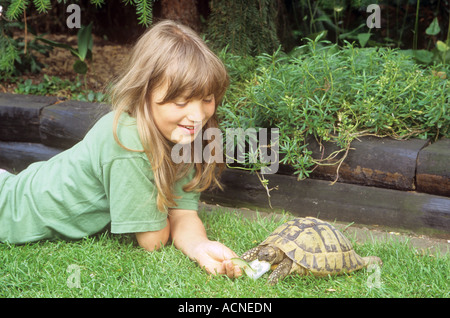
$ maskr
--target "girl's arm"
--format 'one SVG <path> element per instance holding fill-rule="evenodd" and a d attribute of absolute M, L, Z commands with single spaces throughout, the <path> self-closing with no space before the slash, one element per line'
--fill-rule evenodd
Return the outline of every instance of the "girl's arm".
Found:
<path fill-rule="evenodd" d="M 136 233 L 136 238 L 139 245 L 145 249 L 149 251 L 157 250 L 164 246 L 168 242 L 170 234 L 170 224 L 168 221 L 166 227 L 158 231 L 140 232 Z"/>
<path fill-rule="evenodd" d="M 230 259 L 234 257 L 239 257 L 233 251 L 221 243 L 214 241 L 210 241 L 207 237 L 205 229 L 196 211 L 188 210 L 172 209 L 169 213 L 170 232 L 173 244 L 191 259 L 195 261 L 208 272 L 214 274 L 225 274 L 230 277 L 237 277 L 243 274 L 239 267 L 234 265 Z"/>

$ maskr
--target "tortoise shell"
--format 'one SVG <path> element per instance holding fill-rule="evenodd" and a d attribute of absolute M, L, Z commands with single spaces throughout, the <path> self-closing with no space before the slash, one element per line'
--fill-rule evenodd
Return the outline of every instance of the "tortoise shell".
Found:
<path fill-rule="evenodd" d="M 350 241 L 338 230 L 330 224 L 321 220 L 311 217 L 304 218 L 296 218 L 281 225 L 263 241 L 260 245 L 271 245 L 280 248 L 294 263 L 290 272 L 304 272 L 305 269 L 315 276 L 323 276 L 337 274 L 354 271 L 363 268 L 366 264 L 362 257 L 356 254 Z"/>

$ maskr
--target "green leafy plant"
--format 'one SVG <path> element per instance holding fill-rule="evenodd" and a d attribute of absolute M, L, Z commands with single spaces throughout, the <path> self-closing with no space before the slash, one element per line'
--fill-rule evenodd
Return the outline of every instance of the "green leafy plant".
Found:
<path fill-rule="evenodd" d="M 449 26 L 449 30 L 447 34 L 447 38 L 445 41 L 437 40 L 437 37 L 441 30 L 438 19 L 434 18 L 433 20 L 427 28 L 425 32 L 429 36 L 428 49 L 421 49 L 405 50 L 406 53 L 412 55 L 418 62 L 426 64 L 430 64 L 436 62 L 445 64 L 449 63 L 450 59 L 450 54 L 447 53 L 450 51 L 450 24 Z M 431 44 L 435 42 L 435 47 L 431 49 Z"/>
<path fill-rule="evenodd" d="M 136 7 L 136 11 L 138 15 L 138 20 L 140 24 L 147 26 L 151 24 L 152 20 L 152 14 L 153 2 L 156 0 L 121 0 L 126 5 L 132 5 Z M 10 20 L 16 20 L 21 17 L 25 10 L 31 6 L 31 0 L 10 0 L 6 10 L 6 17 Z M 33 0 L 33 3 L 36 9 L 39 13 L 47 13 L 52 7 L 51 0 Z M 101 7 L 105 2 L 105 0 L 90 0 L 91 4 L 97 7 Z M 58 3 L 65 2 L 67 0 L 57 0 Z M 75 0 L 70 2 L 72 3 L 80 2 L 79 0 Z"/>
<path fill-rule="evenodd" d="M 49 76 L 45 74 L 40 82 L 35 84 L 31 79 L 21 80 L 17 85 L 15 93 L 22 94 L 45 95 L 57 96 L 74 100 L 93 102 L 105 102 L 106 100 L 105 94 L 101 92 L 95 92 L 91 90 L 87 90 L 83 89 L 83 83 L 78 78 L 74 81 L 68 80 L 64 80 L 55 76 Z"/>
<path fill-rule="evenodd" d="M 450 22 L 449 25 L 447 33 L 447 37 L 445 42 L 438 40 L 436 43 L 436 48 L 438 52 L 440 52 L 442 62 L 445 64 L 449 59 L 450 61 Z M 439 25 L 437 25 L 437 28 L 439 28 Z M 438 23 L 436 18 L 436 23 Z"/>
<path fill-rule="evenodd" d="M 255 57 L 255 67 L 252 73 L 243 77 L 244 82 L 234 83 L 225 98 L 223 106 L 219 111 L 224 128 L 274 127 L 279 129 L 279 141 L 280 163 L 292 166 L 300 179 L 308 177 L 314 166 L 318 164 L 324 164 L 331 158 L 312 158 L 308 145 L 308 136 L 313 137 L 320 142 L 329 141 L 336 143 L 341 149 L 342 158 L 336 164 L 344 160 L 352 141 L 360 136 L 367 135 L 388 136 L 399 139 L 415 137 L 436 139 L 444 136 L 449 137 L 450 115 L 448 111 L 450 100 L 450 88 L 446 74 L 450 74 L 449 65 L 437 64 L 431 67 L 421 67 L 404 51 L 385 48 L 359 48 L 349 42 L 342 48 L 322 40 L 320 36 L 288 55 L 280 50 L 271 55 L 263 54 Z M 231 57 L 225 60 L 230 69 L 236 68 Z M 247 169 L 256 170 L 261 166 L 247 164 Z M 336 152 L 331 157 L 336 158 Z"/>
<path fill-rule="evenodd" d="M 86 62 L 92 60 L 92 50 L 93 46 L 92 29 L 92 21 L 88 26 L 84 26 L 80 28 L 77 35 L 78 43 L 78 47 L 74 48 L 67 44 L 58 42 L 43 38 L 41 35 L 37 39 L 43 42 L 52 46 L 57 47 L 63 48 L 69 50 L 71 54 L 78 58 L 73 65 L 74 71 L 79 74 L 86 74 L 88 70 L 88 66 Z"/>
<path fill-rule="evenodd" d="M 27 41 L 26 14 L 27 10 L 33 7 L 40 13 L 46 13 L 51 10 L 52 4 L 50 0 L 8 0 L 1 2 L 2 8 L 0 15 L 0 66 L 1 76 L 18 75 L 16 69 L 30 69 L 35 72 L 39 71 L 42 66 L 37 60 L 35 56 L 28 52 L 32 49 L 39 51 L 43 51 L 45 47 L 38 44 L 36 40 Z M 91 23 L 82 32 L 80 29 L 78 40 L 78 50 L 63 44 L 41 38 L 38 39 L 48 44 L 69 49 L 78 59 L 74 65 L 75 71 L 80 74 L 85 74 L 88 69 L 86 62 L 90 57 L 92 52 Z M 152 13 L 154 0 L 123 0 L 123 4 L 135 6 L 139 24 L 149 26 L 152 22 Z M 14 39 L 9 29 L 14 27 L 19 27 L 24 29 L 24 37 Z M 100 7 L 106 2 L 103 0 L 90 0 L 90 4 Z M 19 49 L 27 46 L 30 50 L 25 50 L 23 55 Z M 58 3 L 66 2 L 66 0 L 57 0 Z M 79 0 L 74 0 L 70 3 L 75 3 L 80 2 Z M 19 21 L 23 16 L 23 22 Z"/>
<path fill-rule="evenodd" d="M 47 55 L 52 48 L 50 46 L 41 44 L 34 38 L 29 41 L 25 41 L 24 37 L 12 37 L 12 29 L 19 29 L 23 30 L 25 26 L 23 22 L 2 22 L 0 19 L 0 53 L 0 71 L 1 73 L 0 78 L 3 77 L 18 76 L 27 72 L 38 73 L 44 65 L 40 63 L 36 54 L 40 54 Z M 34 28 L 28 28 L 28 30 L 31 34 L 36 35 Z"/>

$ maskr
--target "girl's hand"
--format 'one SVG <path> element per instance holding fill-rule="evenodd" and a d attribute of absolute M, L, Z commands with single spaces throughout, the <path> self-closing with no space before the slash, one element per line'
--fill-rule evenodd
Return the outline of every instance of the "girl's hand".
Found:
<path fill-rule="evenodd" d="M 192 210 L 185 210 L 173 209 L 169 212 L 170 232 L 172 240 L 175 246 L 191 259 L 194 260 L 209 273 L 214 274 L 224 274 L 231 278 L 241 276 L 242 272 L 240 268 L 232 263 L 231 258 L 238 257 L 233 251 L 221 243 L 214 241 L 210 241 L 207 237 L 205 229 L 203 224 L 198 216 L 196 211 Z"/>
<path fill-rule="evenodd" d="M 200 267 L 204 268 L 207 272 L 215 275 L 218 274 L 224 274 L 231 278 L 238 277 L 242 275 L 242 270 L 231 261 L 231 258 L 238 257 L 233 251 L 224 245 L 220 243 L 215 241 L 210 241 L 208 240 L 198 244 L 195 248 L 191 257 L 198 263 Z"/>

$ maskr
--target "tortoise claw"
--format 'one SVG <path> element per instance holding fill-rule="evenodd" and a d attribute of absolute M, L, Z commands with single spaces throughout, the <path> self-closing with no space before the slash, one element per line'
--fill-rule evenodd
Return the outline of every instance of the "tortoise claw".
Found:
<path fill-rule="evenodd" d="M 293 262 L 289 257 L 285 257 L 278 265 L 275 270 L 271 273 L 268 279 L 268 283 L 271 285 L 275 285 L 276 284 L 281 280 L 282 280 L 290 273 L 293 263 Z"/>

